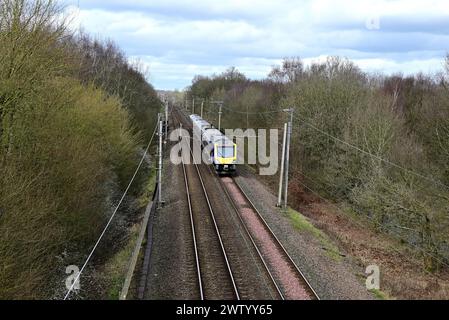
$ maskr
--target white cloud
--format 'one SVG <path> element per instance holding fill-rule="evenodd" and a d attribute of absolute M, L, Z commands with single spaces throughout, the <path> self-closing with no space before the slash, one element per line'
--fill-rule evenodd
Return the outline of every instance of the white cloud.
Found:
<path fill-rule="evenodd" d="M 238 58 L 233 60 L 231 64 L 190 64 L 164 57 L 163 58 L 151 56 L 134 56 L 131 60 L 137 60 L 146 68 L 150 71 L 150 81 L 154 82 L 158 79 L 163 79 L 167 80 L 166 84 L 161 84 L 160 89 L 172 89 L 174 88 L 181 89 L 190 84 L 194 75 L 206 75 L 210 76 L 214 74 L 218 74 L 224 72 L 230 65 L 238 67 L 236 68 L 252 79 L 262 79 L 268 74 L 272 66 L 280 63 L 281 59 L 266 59 Z"/>
<path fill-rule="evenodd" d="M 271 66 L 287 56 L 300 56 L 307 61 L 329 55 L 343 55 L 353 60 L 366 70 L 408 73 L 422 71 L 437 70 L 449 42 L 449 7 L 445 0 L 433 0 L 425 2 L 414 0 L 344 0 L 266 1 L 254 0 L 240 1 L 236 0 L 222 1 L 199 0 L 192 2 L 178 0 L 152 1 L 133 0 L 121 1 L 81 0 L 79 12 L 74 6 L 69 9 L 77 13 L 71 27 L 83 26 L 88 32 L 114 39 L 131 56 L 141 57 L 150 67 L 153 83 L 158 87 L 182 87 L 189 84 L 194 74 L 209 74 L 222 71 L 232 64 L 252 77 L 262 78 L 269 70 Z M 380 30 L 367 30 L 365 21 L 374 16 L 380 19 Z"/>
<path fill-rule="evenodd" d="M 414 74 L 419 72 L 428 73 L 432 74 L 442 69 L 442 59 L 419 59 L 401 62 L 396 61 L 389 59 L 355 59 L 354 61 L 358 66 L 364 70 L 372 72 L 380 72 L 388 74 L 398 73 L 402 73 L 406 75 Z"/>

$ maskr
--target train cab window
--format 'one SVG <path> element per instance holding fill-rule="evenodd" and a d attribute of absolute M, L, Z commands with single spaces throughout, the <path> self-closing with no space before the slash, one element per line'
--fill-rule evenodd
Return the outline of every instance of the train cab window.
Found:
<path fill-rule="evenodd" d="M 217 147 L 218 157 L 225 158 L 233 158 L 234 156 L 234 146 L 219 146 Z"/>

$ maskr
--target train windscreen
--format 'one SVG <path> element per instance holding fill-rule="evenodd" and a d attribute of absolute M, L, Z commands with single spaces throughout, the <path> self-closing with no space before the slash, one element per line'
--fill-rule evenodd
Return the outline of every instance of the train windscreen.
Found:
<path fill-rule="evenodd" d="M 234 147 L 232 146 L 218 146 L 217 150 L 218 152 L 218 156 L 222 158 L 230 158 L 234 157 Z"/>

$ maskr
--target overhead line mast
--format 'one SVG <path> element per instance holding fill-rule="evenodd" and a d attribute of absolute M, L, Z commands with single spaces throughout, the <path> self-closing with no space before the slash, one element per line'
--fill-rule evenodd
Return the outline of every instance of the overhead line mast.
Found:
<path fill-rule="evenodd" d="M 288 193 L 289 173 L 289 163 L 290 155 L 289 157 L 291 140 L 292 130 L 293 115 L 294 109 L 292 108 L 288 109 L 283 110 L 286 112 L 290 112 L 290 119 L 288 123 L 287 136 L 286 154 L 285 157 L 285 179 L 284 200 L 284 208 L 287 209 L 288 201 Z"/>

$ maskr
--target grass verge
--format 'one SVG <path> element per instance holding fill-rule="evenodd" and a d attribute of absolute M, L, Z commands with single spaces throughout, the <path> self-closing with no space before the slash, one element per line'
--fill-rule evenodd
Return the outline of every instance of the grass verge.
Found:
<path fill-rule="evenodd" d="M 388 296 L 388 294 L 380 290 L 376 289 L 370 289 L 372 290 L 368 290 L 377 298 L 375 299 L 382 300 L 388 300 L 392 299 Z"/>
<path fill-rule="evenodd" d="M 105 299 L 112 300 L 118 300 L 122 289 L 123 284 L 125 280 L 126 274 L 128 270 L 128 265 L 136 244 L 140 229 L 140 224 L 134 224 L 129 230 L 130 235 L 128 240 L 124 247 L 108 260 L 104 267 L 103 275 L 104 274 L 108 276 L 106 295 Z"/>
<path fill-rule="evenodd" d="M 296 229 L 302 232 L 307 232 L 318 240 L 326 252 L 326 255 L 335 260 L 340 261 L 342 257 L 336 245 L 331 241 L 327 235 L 317 228 L 304 216 L 300 213 L 293 209 L 289 207 L 286 213 L 291 222 Z"/>
<path fill-rule="evenodd" d="M 141 228 L 141 221 L 133 225 L 129 228 L 129 236 L 127 241 L 121 249 L 107 261 L 104 267 L 104 274 L 108 276 L 109 280 L 107 282 L 106 299 L 113 300 L 118 300 L 128 271 L 129 263 L 138 239 Z M 151 168 L 148 179 L 144 186 L 144 190 L 138 200 L 141 208 L 145 208 L 151 200 L 156 184 L 156 169 Z"/>

